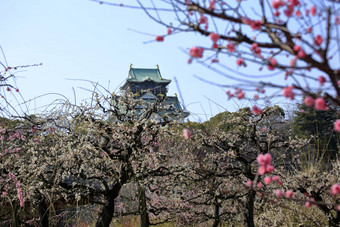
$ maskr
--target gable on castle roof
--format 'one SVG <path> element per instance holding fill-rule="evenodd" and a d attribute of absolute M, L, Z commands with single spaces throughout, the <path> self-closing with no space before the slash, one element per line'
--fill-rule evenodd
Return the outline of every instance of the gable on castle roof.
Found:
<path fill-rule="evenodd" d="M 162 78 L 160 72 L 158 68 L 156 69 L 138 68 L 130 68 L 130 69 L 127 81 L 136 82 L 152 81 L 158 83 L 169 83 L 172 81 L 167 79 Z"/>

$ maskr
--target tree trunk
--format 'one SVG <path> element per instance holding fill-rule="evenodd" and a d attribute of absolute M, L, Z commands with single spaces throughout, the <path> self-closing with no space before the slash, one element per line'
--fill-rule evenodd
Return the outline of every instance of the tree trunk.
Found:
<path fill-rule="evenodd" d="M 325 203 L 322 197 L 318 193 L 312 192 L 312 196 L 315 200 L 317 203 L 318 208 L 322 210 L 327 218 L 328 218 L 328 225 L 332 227 L 334 227 L 339 226 L 340 218 L 339 214 L 340 212 L 338 210 L 335 216 L 333 214 L 326 204 Z"/>
<path fill-rule="evenodd" d="M 334 224 L 336 224 L 333 226 L 340 226 L 340 210 L 337 210 L 336 212 L 336 216 L 334 220 Z"/>
<path fill-rule="evenodd" d="M 128 162 L 126 161 L 125 165 L 121 166 L 119 182 L 118 180 L 112 187 L 112 189 L 107 191 L 104 196 L 105 196 L 105 203 L 102 208 L 101 212 L 99 213 L 98 218 L 96 223 L 96 227 L 109 227 L 110 224 L 113 218 L 114 212 L 114 208 L 115 204 L 114 201 L 118 196 L 121 189 L 123 185 L 127 183 L 129 176 L 132 172 L 131 169 L 132 169 Z"/>
<path fill-rule="evenodd" d="M 340 226 L 340 211 L 337 210 L 336 212 L 336 216 L 335 217 L 331 214 L 330 213 L 329 222 L 329 226 L 335 227 Z"/>
<path fill-rule="evenodd" d="M 247 193 L 246 207 L 245 217 L 245 221 L 248 227 L 254 227 L 254 213 L 253 215 L 254 209 L 255 192 L 254 190 L 250 190 L 248 194 Z"/>
<path fill-rule="evenodd" d="M 40 221 L 40 226 L 44 227 L 48 227 L 49 225 L 49 212 L 48 207 L 46 203 L 45 197 L 43 195 L 39 195 L 38 201 L 38 205 Z"/>
<path fill-rule="evenodd" d="M 215 196 L 214 202 L 214 206 L 215 210 L 214 211 L 214 220 L 213 227 L 217 227 L 218 226 L 220 222 L 219 213 L 219 204 L 216 197 Z"/>
<path fill-rule="evenodd" d="M 118 193 L 107 193 L 109 194 L 105 195 L 105 203 L 100 213 L 99 213 L 96 225 L 96 227 L 109 227 L 110 224 L 113 218 L 114 210 L 115 203 L 114 202 L 115 199 L 118 195 Z"/>
<path fill-rule="evenodd" d="M 145 191 L 144 185 L 142 185 L 138 183 L 138 191 L 139 207 L 139 211 L 141 222 L 141 227 L 149 227 L 150 223 L 149 221 L 149 217 L 148 215 L 146 202 Z"/>
<path fill-rule="evenodd" d="M 12 225 L 10 226 L 15 227 L 19 227 L 20 223 L 19 224 L 20 220 L 18 214 L 18 208 L 17 201 L 14 201 L 12 204 Z"/>

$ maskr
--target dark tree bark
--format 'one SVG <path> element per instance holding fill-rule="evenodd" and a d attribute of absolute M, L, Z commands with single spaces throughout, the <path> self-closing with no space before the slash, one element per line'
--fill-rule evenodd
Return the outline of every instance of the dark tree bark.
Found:
<path fill-rule="evenodd" d="M 114 192 L 117 190 L 113 191 L 112 191 L 106 195 L 105 196 L 105 201 L 106 201 L 100 213 L 99 213 L 96 225 L 96 227 L 109 227 L 110 224 L 113 218 L 114 210 L 115 203 L 114 202 L 115 199 L 118 195 L 119 194 Z M 120 189 L 119 187 L 118 191 L 118 193 Z"/>
<path fill-rule="evenodd" d="M 48 227 L 49 225 L 49 212 L 48 207 L 46 203 L 46 200 L 44 196 L 40 194 L 38 200 L 38 206 L 40 221 L 40 226 L 43 227 Z"/>
<path fill-rule="evenodd" d="M 336 212 L 336 218 L 334 220 L 334 224 L 338 226 L 340 225 L 340 212 L 338 209 Z"/>
<path fill-rule="evenodd" d="M 114 201 L 118 196 L 121 189 L 123 185 L 127 183 L 130 176 L 132 174 L 130 165 L 123 165 L 121 166 L 120 175 L 121 173 L 119 180 L 117 180 L 115 184 L 113 184 L 111 189 L 107 191 L 104 195 L 105 204 L 103 206 L 101 211 L 98 216 L 96 227 L 109 227 L 110 224 L 113 218 L 114 212 L 114 208 L 115 204 Z"/>
<path fill-rule="evenodd" d="M 325 215 L 328 219 L 328 225 L 332 227 L 336 227 L 339 226 L 340 222 L 340 218 L 339 213 L 340 213 L 338 210 L 335 216 L 333 215 L 331 211 L 325 203 L 323 199 L 320 195 L 321 194 L 315 193 L 317 192 L 313 192 L 311 193 L 313 197 L 317 203 L 317 206 L 323 211 Z"/>
<path fill-rule="evenodd" d="M 254 227 L 254 205 L 256 192 L 255 191 L 251 189 L 247 194 L 246 197 L 246 202 L 245 206 L 246 210 L 244 215 L 245 219 L 245 224 L 249 227 Z M 253 181 L 254 180 L 254 176 L 252 173 L 251 168 L 251 164 L 248 162 L 246 162 L 245 172 L 245 176 L 246 176 L 251 180 Z M 258 146 L 260 150 L 260 148 L 262 147 Z"/>
<path fill-rule="evenodd" d="M 13 204 L 12 209 L 13 209 L 12 212 L 12 225 L 10 226 L 15 227 L 19 227 L 20 225 L 20 219 L 18 215 L 18 206 L 16 201 L 13 203 L 11 204 Z"/>
<path fill-rule="evenodd" d="M 255 192 L 254 190 L 250 190 L 247 195 L 246 202 L 245 207 L 246 205 L 245 219 L 245 223 L 246 223 L 248 227 L 254 227 L 254 206 L 255 196 Z"/>
<path fill-rule="evenodd" d="M 149 227 L 150 224 L 147 209 L 145 194 L 145 190 L 144 185 L 138 184 L 138 191 L 139 207 L 139 211 L 141 222 L 141 227 Z"/>
<path fill-rule="evenodd" d="M 217 200 L 217 198 L 215 195 L 214 204 L 214 220 L 213 227 L 217 227 L 220 223 L 219 211 L 220 209 L 219 204 Z"/>

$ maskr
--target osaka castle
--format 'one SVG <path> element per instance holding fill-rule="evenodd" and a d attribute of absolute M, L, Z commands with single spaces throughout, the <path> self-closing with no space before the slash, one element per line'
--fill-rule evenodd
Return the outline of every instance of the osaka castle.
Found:
<path fill-rule="evenodd" d="M 168 86 L 171 82 L 171 80 L 163 78 L 161 75 L 158 65 L 157 64 L 157 68 L 133 68 L 131 64 L 127 79 L 124 84 L 120 87 L 121 93 L 129 92 L 133 93 L 134 97 L 143 100 L 146 104 L 150 104 L 154 103 L 158 100 L 162 100 L 160 110 L 152 117 L 155 119 L 161 121 L 165 117 L 172 120 L 177 120 L 183 122 L 185 118 L 189 116 L 189 112 L 183 110 L 178 99 L 177 95 L 173 96 L 167 96 Z M 137 106 L 136 109 L 142 110 L 145 106 Z"/>

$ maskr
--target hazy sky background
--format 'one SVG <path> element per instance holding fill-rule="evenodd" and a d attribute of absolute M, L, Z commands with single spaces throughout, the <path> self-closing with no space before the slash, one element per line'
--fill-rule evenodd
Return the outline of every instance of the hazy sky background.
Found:
<path fill-rule="evenodd" d="M 167 79 L 177 78 L 185 104 L 191 113 L 190 120 L 203 121 L 220 112 L 226 110 L 233 111 L 239 108 L 251 105 L 248 101 L 238 101 L 228 100 L 224 89 L 203 82 L 193 77 L 196 75 L 220 83 L 226 84 L 235 83 L 198 64 L 187 64 L 188 56 L 186 52 L 192 46 L 203 43 L 210 45 L 211 41 L 207 38 L 203 39 L 198 35 L 182 34 L 166 37 L 164 42 L 154 42 L 155 36 L 166 34 L 166 28 L 155 23 L 139 10 L 103 5 L 87 0 L 14 0 L 10 1 L 0 0 L 2 10 L 0 24 L 1 29 L 0 44 L 4 51 L 9 66 L 16 66 L 43 63 L 43 66 L 28 68 L 24 71 L 16 72 L 16 82 L 25 100 L 35 100 L 28 102 L 31 114 L 41 112 L 46 104 L 59 97 L 58 95 L 50 95 L 39 98 L 35 98 L 47 93 L 59 93 L 65 95 L 74 103 L 73 87 L 76 91 L 76 96 L 78 105 L 83 99 L 90 97 L 90 93 L 80 88 L 93 88 L 90 83 L 67 79 L 82 79 L 97 82 L 113 91 L 117 91 L 127 77 L 131 62 L 135 68 L 154 68 L 159 65 L 162 76 Z M 174 80 L 170 85 L 168 94 L 173 95 L 178 92 Z M 235 58 L 225 59 L 226 64 L 234 67 Z M 135 31 L 145 32 L 152 35 L 141 34 Z M 279 101 L 273 100 L 274 104 Z"/>

